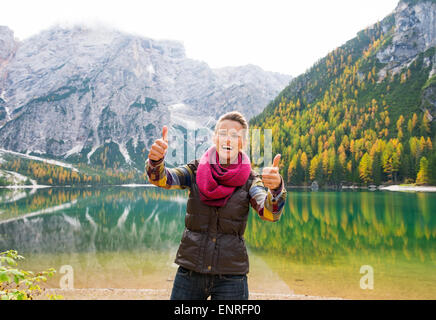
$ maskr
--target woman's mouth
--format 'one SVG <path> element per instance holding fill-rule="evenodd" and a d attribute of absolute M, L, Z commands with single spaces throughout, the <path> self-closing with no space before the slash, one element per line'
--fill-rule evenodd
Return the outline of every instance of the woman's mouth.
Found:
<path fill-rule="evenodd" d="M 226 145 L 222 145 L 221 148 L 225 151 L 229 152 L 233 150 L 233 147 Z"/>

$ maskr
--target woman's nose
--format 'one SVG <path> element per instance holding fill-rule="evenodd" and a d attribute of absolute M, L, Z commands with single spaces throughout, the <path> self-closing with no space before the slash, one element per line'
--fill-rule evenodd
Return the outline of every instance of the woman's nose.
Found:
<path fill-rule="evenodd" d="M 224 144 L 229 145 L 231 141 L 229 136 L 228 135 L 224 137 L 221 137 L 220 142 L 222 144 Z"/>

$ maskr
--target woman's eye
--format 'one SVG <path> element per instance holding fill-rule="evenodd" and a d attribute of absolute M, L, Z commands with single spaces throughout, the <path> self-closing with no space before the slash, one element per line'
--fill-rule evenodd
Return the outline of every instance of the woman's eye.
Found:
<path fill-rule="evenodd" d="M 238 139 L 240 136 L 236 133 L 235 133 L 228 135 L 227 132 L 223 131 L 222 132 L 218 132 L 218 136 L 221 138 L 224 138 L 229 137 L 234 140 Z"/>

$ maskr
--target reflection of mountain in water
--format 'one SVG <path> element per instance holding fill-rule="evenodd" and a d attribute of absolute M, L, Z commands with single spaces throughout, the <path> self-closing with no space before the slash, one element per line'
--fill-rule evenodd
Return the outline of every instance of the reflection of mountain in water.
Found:
<path fill-rule="evenodd" d="M 155 250 L 176 249 L 183 233 L 187 196 L 187 192 L 182 190 L 165 190 L 153 187 L 126 188 L 122 187 L 106 187 L 102 188 L 53 188 L 41 189 L 15 201 L 0 204 L 0 250 L 15 249 L 21 252 L 54 252 L 58 253 L 85 252 L 114 252 L 126 250 L 140 251 L 147 249 Z M 434 194 L 403 194 L 379 191 L 371 192 L 304 192 L 292 191 L 288 196 L 284 212 L 279 222 L 273 224 L 262 221 L 254 212 L 250 214 L 245 237 L 250 249 L 289 257 L 293 261 L 308 263 L 332 263 L 336 257 L 375 252 L 404 258 L 409 261 L 415 259 L 423 262 L 435 261 L 436 219 L 431 213 L 436 211 L 436 199 Z"/>
<path fill-rule="evenodd" d="M 52 196 L 68 199 L 75 193 L 76 202 L 69 207 L 50 213 L 50 207 L 39 210 L 42 214 L 32 215 L 32 211 L 19 216 L 14 220 L 0 222 L 0 250 L 13 248 L 23 252 L 84 252 L 111 251 L 154 248 L 159 249 L 172 247 L 179 243 L 182 233 L 186 202 L 181 201 L 184 194 L 181 190 L 168 192 L 151 188 L 112 188 L 100 190 L 96 189 L 83 191 L 79 189 L 52 189 Z M 8 205 L 21 207 L 23 212 L 27 210 L 25 204 L 31 204 L 33 199 L 27 198 Z"/>

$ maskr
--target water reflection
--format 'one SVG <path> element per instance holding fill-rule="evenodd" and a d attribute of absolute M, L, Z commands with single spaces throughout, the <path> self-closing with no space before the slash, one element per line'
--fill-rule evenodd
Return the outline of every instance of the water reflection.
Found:
<path fill-rule="evenodd" d="M 172 247 L 179 243 L 183 227 L 183 222 L 186 203 L 182 201 L 185 197 L 185 191 L 172 192 L 155 188 L 128 189 L 120 187 L 95 189 L 55 188 L 41 190 L 37 193 L 13 202 L 4 203 L 0 205 L 0 209 L 3 213 L 0 217 L 0 248 L 15 248 L 21 252 L 28 252 L 32 253 L 116 251 L 152 248 L 156 249 Z"/>
<path fill-rule="evenodd" d="M 292 261 L 298 261 L 316 263 L 328 263 L 333 257 L 373 251 L 402 253 L 408 259 L 418 258 L 422 261 L 435 261 L 434 249 L 436 244 L 436 216 L 430 212 L 436 212 L 436 195 L 432 194 L 411 193 L 351 192 L 289 192 L 287 206 L 284 216 L 277 224 L 266 224 L 257 219 L 250 219 L 246 235 L 247 241 L 253 248 L 292 256 Z"/>
<path fill-rule="evenodd" d="M 111 187 L 107 188 L 57 188 L 41 189 L 36 192 L 25 190 L 19 193 L 27 192 L 27 196 L 21 195 L 16 201 L 9 200 L 0 204 L 0 247 L 17 249 L 28 252 L 59 252 L 138 249 L 143 248 L 162 248 L 177 245 L 182 234 L 187 195 L 187 191 L 169 191 L 150 187 L 134 188 Z M 285 211 L 279 223 L 265 223 L 252 213 L 247 225 L 246 238 L 249 247 L 292 256 L 293 260 L 325 263 L 335 255 L 349 254 L 364 250 L 401 251 L 409 259 L 418 257 L 421 261 L 435 260 L 433 249 L 436 243 L 436 216 L 430 213 L 436 212 L 436 195 L 425 193 L 356 192 L 289 192 Z"/>
<path fill-rule="evenodd" d="M 383 287 L 384 292 L 375 294 L 370 298 L 408 298 L 413 290 L 418 297 L 435 298 L 436 276 L 434 269 L 436 265 L 436 193 L 407 193 L 351 191 L 339 192 L 288 192 L 288 198 L 283 216 L 278 223 L 270 223 L 260 220 L 254 212 L 250 215 L 245 236 L 251 254 L 260 257 L 293 289 L 305 284 L 300 293 L 307 294 L 355 297 L 362 298 L 362 290 L 358 287 L 360 265 L 371 264 L 377 271 L 379 288 Z M 169 274 L 173 273 L 171 264 L 183 232 L 187 197 L 187 190 L 164 190 L 152 187 L 62 188 L 42 189 L 35 191 L 24 189 L 12 193 L 6 189 L 0 190 L 0 250 L 15 249 L 29 258 L 30 269 L 37 265 L 42 269 L 52 266 L 58 268 L 64 264 L 74 264 L 80 271 L 76 286 L 89 287 L 107 286 L 116 287 L 150 287 L 154 273 L 163 270 Z M 120 279 L 118 275 L 128 269 L 130 275 Z M 165 281 L 166 277 L 160 275 L 156 277 Z M 346 288 L 342 284 L 353 284 Z M 156 284 L 157 289 L 163 285 Z"/>

